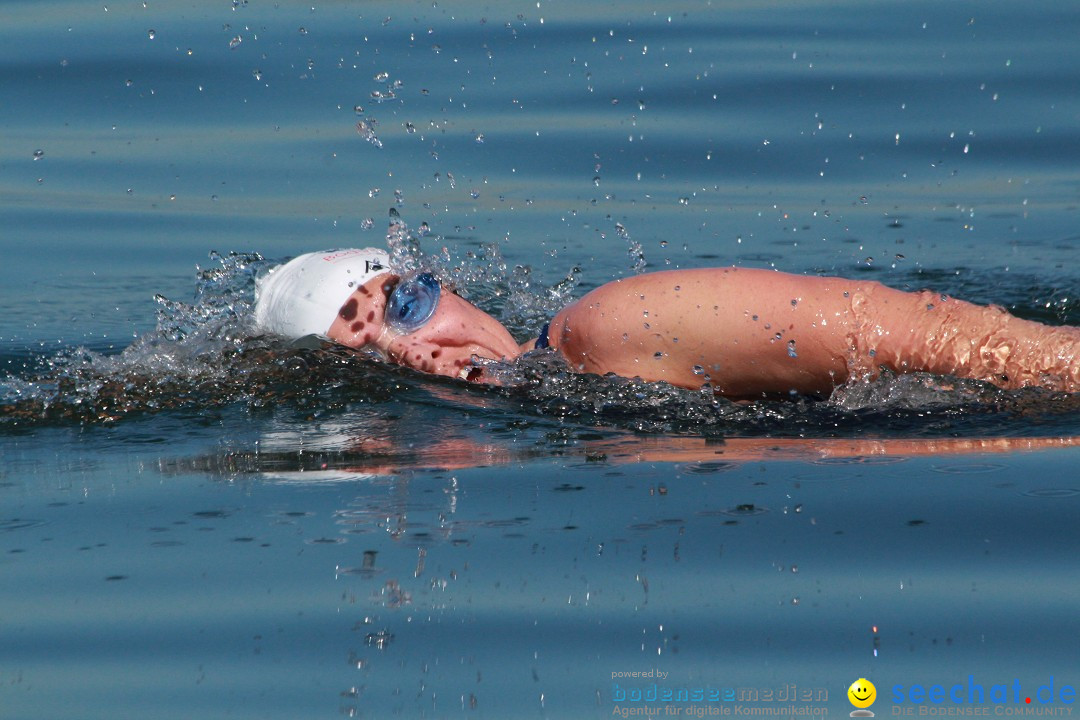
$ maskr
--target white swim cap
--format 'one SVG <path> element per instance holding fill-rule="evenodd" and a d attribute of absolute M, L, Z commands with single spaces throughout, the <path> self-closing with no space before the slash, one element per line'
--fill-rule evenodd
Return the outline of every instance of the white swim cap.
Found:
<path fill-rule="evenodd" d="M 390 271 L 388 254 L 384 249 L 367 248 L 327 251 L 303 254 L 275 268 L 256 282 L 254 319 L 257 330 L 295 339 L 314 334 L 325 335 L 334 321 L 340 308 L 357 288 L 378 275 Z"/>

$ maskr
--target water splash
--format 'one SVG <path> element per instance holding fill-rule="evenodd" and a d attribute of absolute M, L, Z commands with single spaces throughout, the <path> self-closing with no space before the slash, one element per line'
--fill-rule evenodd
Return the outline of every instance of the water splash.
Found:
<path fill-rule="evenodd" d="M 633 240 L 623 224 L 616 221 L 615 227 L 616 233 L 621 240 L 626 244 L 628 256 L 631 262 L 630 270 L 636 274 L 644 273 L 648 263 L 645 258 L 643 247 L 640 242 Z"/>
<path fill-rule="evenodd" d="M 535 350 L 510 363 L 476 360 L 499 385 L 479 388 L 451 379 L 426 376 L 341 347 L 319 344 L 300 347 L 253 334 L 252 309 L 255 278 L 274 264 L 256 254 L 211 255 L 212 266 L 198 269 L 192 302 L 158 297 L 157 326 L 118 354 L 106 355 L 76 346 L 44 357 L 18 374 L 0 375 L 0 429 L 64 422 L 105 423 L 146 414 L 185 408 L 200 412 L 232 404 L 250 408 L 301 409 L 304 417 L 336 412 L 352 403 L 406 402 L 415 389 L 431 403 L 430 390 L 450 412 L 479 392 L 486 407 L 503 398 L 507 414 L 519 421 L 523 415 L 553 418 L 570 425 L 713 436 L 740 435 L 813 437 L 879 435 L 915 436 L 1016 434 L 1019 415 L 1027 432 L 1073 432 L 1080 412 L 1080 396 L 1036 390 L 1004 391 L 981 382 L 918 374 L 852 380 L 828 397 L 734 403 L 714 395 L 704 367 L 698 368 L 703 384 L 697 391 L 614 376 L 583 375 L 572 371 L 556 350 Z M 509 327 L 520 340 L 535 335 L 537 328 L 570 300 L 578 284 L 580 269 L 575 267 L 560 281 L 546 286 L 531 267 L 511 265 L 494 243 L 455 262 L 431 227 L 418 238 L 392 208 L 387 239 L 396 271 L 428 270 Z"/>
<path fill-rule="evenodd" d="M 376 134 L 375 128 L 378 124 L 376 118 L 368 117 L 369 118 L 359 120 L 356 126 L 358 134 L 365 140 L 377 148 L 382 148 L 383 144 Z"/>
<path fill-rule="evenodd" d="M 313 351 L 335 356 L 332 350 L 307 351 L 276 346 L 269 339 L 254 335 L 252 308 L 255 277 L 273 264 L 256 254 L 230 254 L 226 256 L 210 253 L 217 266 L 199 268 L 193 303 L 158 297 L 157 328 L 141 336 L 117 355 L 107 355 L 81 347 L 69 348 L 41 360 L 39 368 L 23 374 L 0 377 L 0 426 L 25 426 L 59 421 L 110 422 L 131 416 L 181 407 L 208 409 L 243 400 L 257 407 L 277 397 L 301 397 L 288 388 L 297 382 L 296 372 L 313 372 L 334 388 L 340 382 L 324 371 L 356 362 L 353 358 L 322 359 L 316 363 L 324 370 L 312 369 L 309 357 Z"/>
<path fill-rule="evenodd" d="M 512 265 L 506 261 L 497 242 L 482 245 L 479 251 L 467 251 L 464 258 L 455 260 L 446 246 L 442 245 L 442 237 L 424 221 L 416 233 L 411 230 L 395 207 L 389 210 L 390 220 L 387 235 L 387 245 L 391 258 L 391 265 L 398 273 L 431 272 L 455 292 L 498 319 L 515 335 L 523 338 L 532 335 L 560 309 L 569 303 L 579 283 L 581 267 L 573 266 L 564 277 L 552 285 L 547 285 L 537 278 L 531 266 Z"/>

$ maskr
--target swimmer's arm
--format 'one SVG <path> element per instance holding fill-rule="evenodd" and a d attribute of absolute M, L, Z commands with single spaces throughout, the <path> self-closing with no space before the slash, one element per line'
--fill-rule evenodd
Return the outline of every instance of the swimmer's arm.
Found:
<path fill-rule="evenodd" d="M 789 393 L 827 393 L 847 377 L 846 349 L 850 332 L 850 298 L 844 294 L 857 284 L 841 279 L 797 276 L 757 269 L 719 268 L 660 272 L 626 278 L 594 290 L 553 318 L 548 338 L 578 371 L 615 374 L 695 388 L 709 381 L 717 392 L 734 398 Z"/>
<path fill-rule="evenodd" d="M 871 282 L 794 275 L 754 269 L 724 268 L 662 272 L 636 276 L 604 285 L 554 316 L 548 338 L 578 371 L 616 374 L 696 388 L 708 380 L 721 395 L 741 397 L 795 393 L 826 394 L 853 374 L 872 377 L 883 367 L 898 372 L 924 371 L 986 380 L 1005 387 L 1033 385 L 1070 390 L 1080 387 L 1076 358 L 1080 347 L 1080 329 L 1054 328 L 1016 318 L 999 308 L 979 306 L 928 292 L 908 293 Z"/>
<path fill-rule="evenodd" d="M 861 329 L 856 335 L 859 356 L 867 359 L 874 368 L 884 367 L 897 372 L 923 371 L 985 381 L 1006 388 L 1038 387 L 1073 392 L 1080 390 L 1080 328 L 1068 326 L 1050 326 L 1016 317 L 998 305 L 980 306 L 931 291 L 908 293 L 875 284 L 867 287 L 864 304 L 854 307 Z"/>

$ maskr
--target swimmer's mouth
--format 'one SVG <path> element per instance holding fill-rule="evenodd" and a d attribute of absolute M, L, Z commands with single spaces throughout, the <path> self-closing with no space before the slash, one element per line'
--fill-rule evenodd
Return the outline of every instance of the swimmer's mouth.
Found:
<path fill-rule="evenodd" d="M 458 377 L 461 379 L 471 383 L 477 383 L 482 382 L 483 375 L 483 371 L 481 368 L 471 365 L 467 365 L 460 370 Z"/>

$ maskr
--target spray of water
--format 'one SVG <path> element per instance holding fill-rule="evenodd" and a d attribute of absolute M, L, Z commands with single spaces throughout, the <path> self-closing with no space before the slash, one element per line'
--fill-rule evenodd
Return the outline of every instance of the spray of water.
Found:
<path fill-rule="evenodd" d="M 100 423 L 177 408 L 201 409 L 239 403 L 252 407 L 305 407 L 321 413 L 350 402 L 400 401 L 410 387 L 435 388 L 453 386 L 461 391 L 447 395 L 449 407 L 478 392 L 505 398 L 514 412 L 535 413 L 578 423 L 666 433 L 780 435 L 985 433 L 996 417 L 1014 429 L 1016 413 L 1048 423 L 1080 413 L 1080 399 L 1039 391 L 1003 391 L 981 383 L 922 375 L 889 376 L 852 381 L 828 398 L 733 403 L 715 395 L 706 380 L 700 391 L 612 376 L 602 377 L 573 373 L 557 352 L 549 349 L 535 350 L 510 363 L 476 359 L 500 385 L 481 389 L 449 379 L 424 376 L 330 344 L 299 347 L 256 334 L 251 320 L 255 279 L 275 264 L 256 254 L 211 254 L 211 266 L 198 269 L 193 301 L 187 303 L 158 296 L 157 327 L 114 356 L 76 347 L 40 359 L 36 369 L 0 378 L 0 428 L 71 421 Z M 534 336 L 539 326 L 573 298 L 581 270 L 575 267 L 554 284 L 544 284 L 532 268 L 508 263 L 496 243 L 456 260 L 429 228 L 413 234 L 396 209 L 391 211 L 386 243 L 397 272 L 432 272 L 454 290 L 503 322 L 521 339 Z"/>

